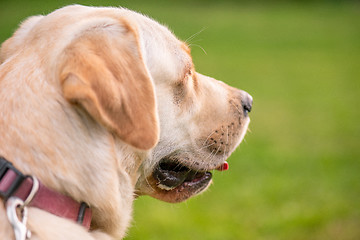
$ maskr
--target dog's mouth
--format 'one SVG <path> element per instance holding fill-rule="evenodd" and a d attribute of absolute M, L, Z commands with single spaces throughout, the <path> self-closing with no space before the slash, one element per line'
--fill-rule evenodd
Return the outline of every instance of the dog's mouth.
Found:
<path fill-rule="evenodd" d="M 194 169 L 179 162 L 167 158 L 163 158 L 160 162 L 155 168 L 152 175 L 153 183 L 153 187 L 156 187 L 159 195 L 158 198 L 170 202 L 180 202 L 186 200 L 186 199 L 203 191 L 210 185 L 212 177 L 210 170 L 216 170 L 223 171 L 228 169 L 228 165 L 226 161 L 221 165 L 214 169 L 209 169 L 209 171 L 199 170 Z"/>
<path fill-rule="evenodd" d="M 169 191 L 174 189 L 182 185 L 186 186 L 197 185 L 207 185 L 210 181 L 213 175 L 209 172 L 203 172 L 191 169 L 185 166 L 180 163 L 174 162 L 170 160 L 164 159 L 160 163 L 155 169 L 153 173 L 153 177 L 157 180 L 157 187 L 164 190 Z"/>

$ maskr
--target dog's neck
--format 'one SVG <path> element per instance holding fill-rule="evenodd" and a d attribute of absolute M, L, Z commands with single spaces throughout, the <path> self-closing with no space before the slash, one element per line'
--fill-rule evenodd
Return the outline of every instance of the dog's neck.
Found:
<path fill-rule="evenodd" d="M 11 161 L 17 168 L 25 174 L 30 174 L 35 176 L 48 187 L 70 196 L 75 200 L 80 202 L 85 200 L 93 208 L 93 217 L 92 228 L 98 228 L 115 236 L 126 228 L 129 221 L 133 196 L 133 188 L 136 175 L 130 176 L 126 170 L 135 172 L 139 164 L 134 164 L 128 168 L 124 164 L 139 158 L 134 151 L 120 142 L 103 127 L 93 121 L 87 116 L 77 111 L 67 102 L 61 96 L 48 98 L 48 94 L 59 95 L 57 91 L 48 86 L 31 86 L 25 87 L 27 83 L 19 78 L 19 82 L 8 82 L 7 91 L 18 96 L 8 98 L 6 93 L 0 89 L 0 108 L 13 110 L 8 112 L 3 111 L 0 120 L 0 154 Z M 22 84 L 21 92 L 16 85 Z M 117 159 L 128 159 L 128 161 L 121 162 Z"/>

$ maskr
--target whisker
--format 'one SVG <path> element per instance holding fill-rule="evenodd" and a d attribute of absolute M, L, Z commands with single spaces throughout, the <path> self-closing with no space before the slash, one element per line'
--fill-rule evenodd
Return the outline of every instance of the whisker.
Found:
<path fill-rule="evenodd" d="M 190 44 L 189 42 L 189 46 L 190 46 L 195 43 L 200 42 L 204 39 L 198 39 L 194 41 L 193 40 Z"/>
<path fill-rule="evenodd" d="M 203 28 L 199 31 L 195 33 L 189 37 L 185 40 L 185 43 L 190 43 L 191 39 L 192 40 L 201 33 L 208 28 L 206 27 Z"/>
<path fill-rule="evenodd" d="M 175 167 L 176 168 L 181 167 L 181 165 L 182 165 L 179 161 Z"/>
<path fill-rule="evenodd" d="M 197 44 L 189 44 L 189 46 L 194 46 L 199 47 L 207 56 L 207 53 L 204 48 Z"/>
<path fill-rule="evenodd" d="M 204 142 L 203 145 L 204 146 L 207 141 L 216 131 L 215 129 L 214 131 L 210 133 Z"/>
<path fill-rule="evenodd" d="M 215 158 L 216 155 L 219 151 L 221 147 L 220 145 L 214 155 Z"/>
<path fill-rule="evenodd" d="M 232 132 L 231 130 L 232 135 L 231 133 L 230 140 L 229 144 L 232 145 L 233 141 L 233 135 L 232 134 L 234 134 L 234 125 L 231 125 L 232 130 L 231 128 Z"/>
<path fill-rule="evenodd" d="M 226 160 L 226 145 L 223 152 L 223 159 Z"/>
<path fill-rule="evenodd" d="M 227 140 L 226 142 L 228 145 L 229 141 L 229 128 L 227 128 L 226 136 Z"/>
<path fill-rule="evenodd" d="M 207 148 L 215 144 L 216 143 L 212 143 L 210 144 L 205 146 L 201 146 L 203 147 L 197 149 L 197 151 L 200 151 L 204 149 L 205 148 Z"/>
<path fill-rule="evenodd" d="M 146 177 L 144 177 L 147 185 L 154 191 L 156 191 L 151 185 Z M 147 176 L 145 174 L 145 170 L 143 167 L 143 173 L 144 175 L 142 176 Z"/>
<path fill-rule="evenodd" d="M 238 107 L 231 101 L 231 104 L 237 109 L 240 114 L 243 112 L 241 111 L 240 111 Z"/>
<path fill-rule="evenodd" d="M 211 152 L 203 161 L 205 161 L 211 157 L 214 151 L 213 149 Z"/>

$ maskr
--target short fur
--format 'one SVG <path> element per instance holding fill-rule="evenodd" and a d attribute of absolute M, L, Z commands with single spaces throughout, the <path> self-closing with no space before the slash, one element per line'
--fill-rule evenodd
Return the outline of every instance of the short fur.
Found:
<path fill-rule="evenodd" d="M 123 237 L 130 222 L 134 192 L 153 196 L 166 201 L 175 202 L 184 200 L 199 192 L 188 192 L 184 195 L 165 192 L 151 183 L 151 171 L 164 156 L 177 152 L 178 161 L 198 169 L 214 169 L 226 159 L 241 141 L 246 131 L 249 119 L 241 108 L 241 101 L 248 97 L 247 93 L 230 87 L 216 80 L 196 73 L 192 61 L 189 48 L 175 37 L 168 29 L 140 14 L 122 8 L 98 8 L 75 5 L 62 8 L 48 15 L 31 17 L 24 22 L 11 38 L 3 43 L 0 52 L 0 155 L 6 158 L 25 174 L 34 175 L 48 187 L 70 196 L 76 200 L 87 202 L 92 208 L 93 218 L 89 232 L 77 224 L 35 208 L 29 208 L 28 228 L 32 233 L 32 239 L 119 239 Z M 13 230 L 7 219 L 4 205 L 0 203 L 0 239 L 13 239 Z M 215 144 L 210 139 L 226 142 L 226 147 Z M 221 132 L 226 132 L 227 138 L 222 137 Z"/>

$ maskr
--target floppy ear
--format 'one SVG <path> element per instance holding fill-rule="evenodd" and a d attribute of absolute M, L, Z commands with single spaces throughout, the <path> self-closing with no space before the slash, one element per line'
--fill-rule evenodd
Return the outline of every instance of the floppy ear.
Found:
<path fill-rule="evenodd" d="M 60 69 L 60 79 L 64 96 L 69 101 L 80 105 L 97 121 L 105 126 L 110 131 L 116 134 L 125 142 L 139 149 L 147 150 L 155 146 L 159 137 L 159 130 L 154 88 L 150 77 L 143 61 L 136 32 L 125 22 L 114 25 L 104 25 L 86 30 L 70 43 L 65 50 Z"/>

